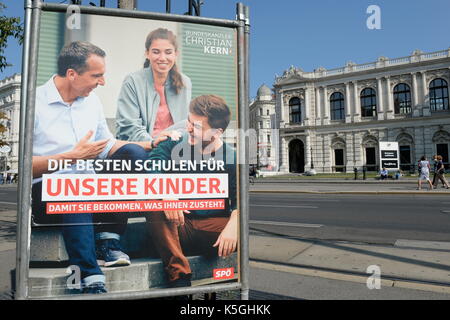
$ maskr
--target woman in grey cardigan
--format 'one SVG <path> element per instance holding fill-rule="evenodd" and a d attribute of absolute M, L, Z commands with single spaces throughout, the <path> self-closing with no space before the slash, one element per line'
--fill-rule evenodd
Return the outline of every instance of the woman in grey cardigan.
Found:
<path fill-rule="evenodd" d="M 166 29 L 159 28 L 151 32 L 147 37 L 145 45 L 146 49 L 146 60 L 144 68 L 127 76 L 124 81 L 119 95 L 116 119 L 116 135 L 118 139 L 132 141 L 152 141 L 159 136 L 168 134 L 163 130 L 187 118 L 189 105 L 191 98 L 191 80 L 179 72 L 176 65 L 176 61 L 178 54 L 178 49 L 176 37 L 172 32 Z"/>

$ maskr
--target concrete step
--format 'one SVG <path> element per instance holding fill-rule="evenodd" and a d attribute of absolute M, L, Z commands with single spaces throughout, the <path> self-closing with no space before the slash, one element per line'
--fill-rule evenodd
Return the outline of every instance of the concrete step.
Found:
<path fill-rule="evenodd" d="M 32 229 L 31 236 L 30 261 L 35 262 L 63 262 L 68 260 L 68 257 L 63 238 L 62 233 L 58 227 L 36 227 Z M 149 255 L 152 248 L 149 244 L 151 240 L 147 230 L 145 218 L 130 218 L 128 221 L 128 225 L 124 234 L 121 238 L 121 243 L 124 250 L 130 257 L 143 257 Z"/>
<path fill-rule="evenodd" d="M 167 278 L 160 259 L 153 259 L 144 258 L 140 259 L 133 259 L 131 266 L 111 268 L 102 268 L 106 278 L 106 286 L 109 293 L 120 292 L 145 291 L 154 288 L 163 288 L 167 286 Z M 66 272 L 66 268 L 30 268 L 29 279 L 29 287 L 30 297 L 35 298 L 43 298 L 71 294 L 67 287 L 67 279 L 69 275 Z M 196 281 L 204 283 L 206 279 L 212 279 L 214 269 L 234 267 L 236 279 L 237 275 L 237 252 L 226 258 L 195 256 L 188 257 L 193 272 L 192 279 L 193 283 Z"/>

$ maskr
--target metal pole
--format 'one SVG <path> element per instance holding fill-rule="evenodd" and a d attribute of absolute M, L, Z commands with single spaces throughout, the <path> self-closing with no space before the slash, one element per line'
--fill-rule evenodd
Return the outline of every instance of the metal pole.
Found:
<path fill-rule="evenodd" d="M 166 0 L 166 13 L 170 14 L 171 12 L 171 0 Z"/>
<path fill-rule="evenodd" d="M 240 27 L 238 27 L 238 77 L 239 99 L 239 127 L 239 180 L 240 218 L 240 257 L 241 293 L 241 300 L 249 300 L 249 227 L 248 222 L 249 218 L 248 203 L 248 155 L 249 147 L 244 132 L 248 131 L 248 63 L 248 49 L 247 45 L 248 39 L 248 26 L 246 12 L 246 7 L 241 3 L 237 3 L 237 19 L 240 23 Z"/>
<path fill-rule="evenodd" d="M 170 297 L 180 295 L 188 295 L 200 293 L 206 293 L 224 291 L 240 290 L 241 286 L 240 283 L 226 283 L 228 284 L 207 285 L 169 289 L 165 288 L 148 291 L 126 292 L 88 295 L 87 294 L 79 295 L 68 295 L 48 297 L 44 298 L 47 300 L 123 300 L 140 299 L 153 298 Z M 43 298 L 37 298 L 34 300 L 39 300 Z"/>
<path fill-rule="evenodd" d="M 166 21 L 181 22 L 201 24 L 224 27 L 231 28 L 238 28 L 239 22 L 235 20 L 231 20 L 212 18 L 206 18 L 193 16 L 172 14 L 151 12 L 113 8 L 104 8 L 93 6 L 81 6 L 80 10 L 82 14 L 92 14 L 106 16 L 128 17 L 132 18 L 149 19 Z M 68 6 L 64 4 L 61 4 L 46 2 L 40 4 L 43 11 L 60 12 L 66 12 Z"/>
<path fill-rule="evenodd" d="M 192 16 L 193 14 L 193 9 L 192 11 L 193 7 L 193 0 L 188 0 L 188 15 Z"/>
<path fill-rule="evenodd" d="M 23 59 L 24 62 L 22 78 L 22 91 L 21 98 L 25 98 L 21 102 L 21 123 L 20 127 L 21 133 L 21 145 L 20 166 L 21 171 L 20 176 L 18 213 L 17 224 L 18 228 L 17 232 L 16 279 L 16 299 L 25 299 L 28 295 L 28 273 L 29 265 L 31 217 L 31 195 L 32 173 L 32 143 L 34 122 L 35 100 L 35 92 L 37 72 L 37 58 L 41 0 L 25 0 L 25 16 L 27 20 L 25 22 L 25 33 Z"/>

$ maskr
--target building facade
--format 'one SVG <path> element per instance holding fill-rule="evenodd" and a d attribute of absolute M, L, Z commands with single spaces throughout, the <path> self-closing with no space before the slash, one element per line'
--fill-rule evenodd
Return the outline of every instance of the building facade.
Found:
<path fill-rule="evenodd" d="M 4 132 L 0 132 L 0 138 L 6 145 L 10 147 L 10 152 L 0 152 L 0 171 L 6 171 L 8 166 L 11 172 L 17 172 L 18 168 L 19 140 L 20 114 L 20 103 L 21 81 L 21 77 L 19 74 L 15 74 L 0 81 L 0 112 L 2 112 L 6 118 L 0 119 L 0 121 L 6 130 Z"/>
<path fill-rule="evenodd" d="M 304 172 L 312 169 L 324 173 L 352 171 L 356 169 L 379 170 L 379 141 L 399 142 L 400 162 L 402 170 L 413 170 L 420 157 L 425 154 L 429 159 L 435 154 L 442 155 L 447 166 L 449 162 L 450 134 L 449 86 L 450 80 L 450 49 L 426 54 L 417 50 L 411 56 L 394 59 L 381 57 L 375 62 L 357 65 L 349 61 L 345 67 L 329 70 L 320 67 L 313 72 L 304 72 L 300 69 L 292 67 L 276 78 L 274 86 L 276 123 L 280 131 L 279 172 Z"/>
<path fill-rule="evenodd" d="M 270 171 L 274 172 L 278 171 L 279 157 L 279 140 L 277 118 L 276 120 L 275 109 L 276 104 L 275 102 L 274 95 L 271 89 L 265 85 L 263 85 L 258 89 L 256 98 L 250 103 L 250 128 L 256 131 L 257 149 L 256 147 L 257 156 L 254 162 L 261 171 Z"/>

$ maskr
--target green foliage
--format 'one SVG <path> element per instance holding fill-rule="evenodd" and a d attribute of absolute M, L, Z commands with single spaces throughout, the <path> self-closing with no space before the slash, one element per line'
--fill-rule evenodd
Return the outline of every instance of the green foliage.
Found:
<path fill-rule="evenodd" d="M 21 45 L 23 41 L 23 26 L 20 17 L 8 17 L 2 14 L 1 14 L 6 7 L 1 1 L 0 3 L 0 63 L 0 72 L 10 65 L 4 55 L 4 51 L 7 46 L 9 37 L 17 38 Z"/>

